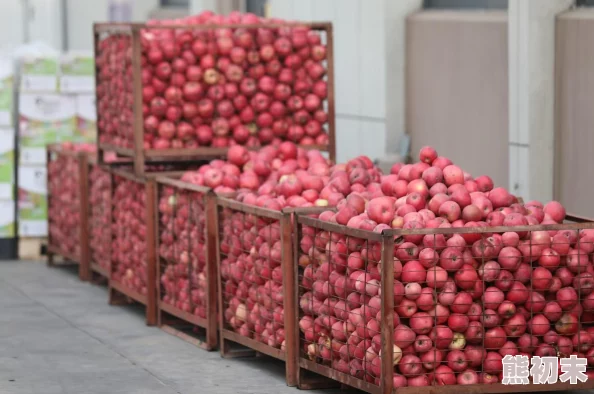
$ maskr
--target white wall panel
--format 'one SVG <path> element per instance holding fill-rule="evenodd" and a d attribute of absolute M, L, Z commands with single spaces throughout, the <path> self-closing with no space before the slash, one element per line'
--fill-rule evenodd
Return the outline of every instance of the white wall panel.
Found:
<path fill-rule="evenodd" d="M 313 20 L 318 21 L 334 21 L 336 13 L 336 0 L 315 0 L 313 3 Z"/>
<path fill-rule="evenodd" d="M 93 50 L 93 38 L 92 25 L 94 22 L 105 21 L 108 19 L 108 11 L 107 2 L 96 0 L 92 1 L 66 0 L 67 11 L 68 45 L 69 49 L 78 50 Z"/>
<path fill-rule="evenodd" d="M 360 151 L 359 140 L 360 135 L 361 121 L 356 119 L 337 117 L 336 121 L 337 135 L 337 142 L 336 146 L 337 154 L 337 162 L 344 162 L 361 154 Z"/>
<path fill-rule="evenodd" d="M 271 16 L 286 19 L 292 18 L 294 1 L 290 0 L 270 0 L 270 10 Z"/>
<path fill-rule="evenodd" d="M 384 143 L 386 138 L 386 128 L 385 123 L 374 121 L 364 121 L 361 121 L 361 123 L 359 134 L 359 143 L 358 145 L 360 153 L 368 156 L 373 160 L 383 157 L 385 153 Z"/>
<path fill-rule="evenodd" d="M 11 50 L 24 43 L 24 30 L 23 23 L 24 13 L 22 2 L 13 0 L 0 0 L 0 5 L 1 9 L 0 16 L 0 50 Z"/>
<path fill-rule="evenodd" d="M 43 42 L 57 50 L 63 50 L 63 33 L 62 8 L 60 0 L 29 0 L 31 12 L 28 21 L 29 38 L 31 42 L 38 41 Z"/>
<path fill-rule="evenodd" d="M 359 14 L 361 12 L 362 2 L 358 0 L 341 0 L 335 2 L 336 6 L 336 16 L 334 22 L 335 73 L 336 77 L 335 87 L 336 99 L 336 110 L 337 114 L 360 115 L 360 80 L 359 76 L 360 68 L 360 58 L 362 54 L 359 44 L 360 21 Z"/>
<path fill-rule="evenodd" d="M 310 21 L 314 19 L 313 14 L 313 6 L 314 0 L 300 0 L 293 2 L 293 13 L 287 17 L 288 19 L 301 21 Z"/>
<path fill-rule="evenodd" d="M 366 0 L 364 6 L 360 7 L 360 12 L 359 16 L 360 24 L 360 29 L 358 34 L 360 53 L 359 60 L 360 100 L 359 115 L 376 118 L 385 118 L 385 113 L 386 99 L 385 95 L 386 77 L 386 61 L 385 38 L 384 19 L 385 21 L 384 0 Z"/>

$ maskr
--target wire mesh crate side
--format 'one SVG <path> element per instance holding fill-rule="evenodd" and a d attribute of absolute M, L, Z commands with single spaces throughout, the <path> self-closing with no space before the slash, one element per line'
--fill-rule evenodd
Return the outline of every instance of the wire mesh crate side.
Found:
<path fill-rule="evenodd" d="M 90 260 L 92 264 L 96 264 L 105 272 L 110 272 L 110 253 L 112 221 L 111 214 L 111 177 L 109 171 L 97 164 L 90 165 L 89 180 L 90 187 L 89 194 L 89 238 Z"/>
<path fill-rule="evenodd" d="M 148 208 L 145 182 L 136 182 L 118 175 L 113 176 L 113 194 L 111 198 L 112 206 L 112 221 L 111 274 L 110 279 L 142 295 L 147 295 L 148 291 L 147 246 L 147 232 L 146 213 Z"/>
<path fill-rule="evenodd" d="M 159 185 L 159 243 L 161 300 L 185 312 L 193 314 L 205 319 L 206 315 L 207 282 L 206 271 L 207 260 L 206 253 L 206 220 L 205 195 L 201 193 L 180 189 L 165 185 Z"/>
<path fill-rule="evenodd" d="M 48 220 L 50 248 L 56 253 L 79 264 L 81 260 L 81 206 L 83 202 L 81 198 L 79 156 L 75 154 L 67 154 L 49 149 L 48 154 L 47 170 L 48 174 Z"/>
<path fill-rule="evenodd" d="M 594 296 L 592 289 L 594 238 L 594 223 L 574 217 L 568 218 L 581 224 L 569 223 L 561 225 L 450 229 L 395 230 L 385 232 L 382 246 L 378 247 L 377 235 L 369 230 L 366 240 L 363 234 L 342 225 L 297 216 L 296 227 L 298 255 L 294 258 L 299 267 L 300 325 L 300 366 L 369 392 L 390 392 L 392 388 L 414 385 L 428 386 L 459 385 L 460 391 L 473 390 L 471 384 L 484 384 L 489 392 L 507 392 L 507 386 L 501 386 L 504 356 L 568 357 L 574 355 L 588 359 L 587 373 L 594 375 L 591 364 Z M 561 384 L 550 390 L 563 390 Z"/>
<path fill-rule="evenodd" d="M 132 67 L 132 36 L 130 32 L 120 31 L 116 32 L 107 32 L 95 35 L 96 88 L 98 143 L 112 145 L 117 147 L 131 149 L 133 145 L 133 83 L 134 77 Z"/>

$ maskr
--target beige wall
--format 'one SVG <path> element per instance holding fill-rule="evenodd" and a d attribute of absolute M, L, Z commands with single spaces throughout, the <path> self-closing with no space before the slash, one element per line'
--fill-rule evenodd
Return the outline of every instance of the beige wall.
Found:
<path fill-rule="evenodd" d="M 433 145 L 440 154 L 448 157 L 475 176 L 489 174 L 497 185 L 507 187 L 509 178 L 508 127 L 508 50 L 507 13 L 503 11 L 423 11 L 411 15 L 407 20 L 406 98 L 406 128 L 412 139 L 411 153 L 415 156 L 423 145 Z"/>
<path fill-rule="evenodd" d="M 559 200 L 566 206 L 568 211 L 579 214 L 594 217 L 594 78 L 592 74 L 594 69 L 594 48 L 591 43 L 594 32 L 594 10 L 582 8 L 564 13 L 557 17 L 556 46 L 556 124 L 555 159 L 555 198 Z"/>

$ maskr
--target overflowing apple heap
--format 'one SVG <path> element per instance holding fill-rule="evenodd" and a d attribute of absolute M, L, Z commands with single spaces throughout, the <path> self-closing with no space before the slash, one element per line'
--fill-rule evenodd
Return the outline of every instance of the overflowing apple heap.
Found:
<path fill-rule="evenodd" d="M 80 205 L 79 168 L 76 156 L 61 154 L 57 154 L 48 162 L 48 191 L 50 196 L 48 210 L 50 242 L 56 247 L 64 254 L 80 258 Z M 95 145 L 85 144 L 73 144 L 68 142 L 60 145 L 61 151 L 78 152 L 95 152 Z"/>
<path fill-rule="evenodd" d="M 381 365 L 380 296 L 385 286 L 394 286 L 394 303 L 393 362 L 395 387 L 412 386 L 494 383 L 501 380 L 503 355 L 566 356 L 573 354 L 587 358 L 589 366 L 594 366 L 594 280 L 593 273 L 594 229 L 549 231 L 488 231 L 495 226 L 519 226 L 562 223 L 567 213 L 559 202 L 550 202 L 545 205 L 535 201 L 522 204 L 504 188 L 495 187 L 488 176 L 474 178 L 429 147 L 421 149 L 419 163 L 405 165 L 397 164 L 378 183 L 368 175 L 368 163 L 356 158 L 340 169 L 335 166 L 329 181 L 325 183 L 319 195 L 341 194 L 340 201 L 334 201 L 338 210 L 321 213 L 319 219 L 358 229 L 380 232 L 392 228 L 402 229 L 404 235 L 397 237 L 393 255 L 394 279 L 388 283 L 381 283 L 381 243 L 303 226 L 300 244 L 300 326 L 304 356 L 342 372 L 379 385 Z M 252 322 L 251 310 L 236 302 L 235 322 Z M 470 232 L 462 234 L 439 234 L 440 229 L 465 228 Z M 406 230 L 435 229 L 435 233 L 427 235 L 406 234 Z M 245 281 L 244 271 L 231 271 L 236 283 Z"/>
<path fill-rule="evenodd" d="M 279 222 L 225 209 L 220 218 L 221 238 L 221 271 L 226 308 L 224 312 L 226 324 L 243 335 L 254 338 L 275 347 L 281 347 L 284 341 L 282 275 L 280 265 L 281 250 Z M 323 190 L 335 173 L 345 166 L 331 166 L 318 150 L 307 151 L 288 141 L 275 146 L 267 146 L 256 152 L 249 151 L 243 146 L 230 147 L 226 161 L 215 160 L 196 171 L 188 171 L 181 177 L 182 181 L 211 188 L 220 195 L 228 195 L 247 204 L 277 210 L 287 207 L 305 207 L 338 202 L 342 195 Z M 204 310 L 206 278 L 204 272 L 204 214 L 202 198 L 195 196 L 190 199 L 165 193 L 160 200 L 159 209 L 162 221 L 170 225 L 162 226 L 160 255 L 169 263 L 160 279 L 164 290 L 164 300 L 183 310 L 200 315 Z M 366 172 L 371 179 L 379 182 L 380 172 L 367 157 L 361 157 L 368 165 Z M 187 208 L 189 201 L 198 205 L 189 216 Z M 361 171 L 354 171 L 353 179 Z"/>
<path fill-rule="evenodd" d="M 286 21 L 233 12 L 226 16 L 205 12 L 198 15 L 174 20 L 150 21 L 147 28 L 141 31 L 141 71 L 144 130 L 144 145 L 145 149 L 195 148 L 200 146 L 225 147 L 237 144 L 256 146 L 287 140 L 306 145 L 328 145 L 328 136 L 325 129 L 328 119 L 323 103 L 327 99 L 326 66 L 326 48 L 319 33 L 305 26 L 288 25 Z M 102 38 L 98 46 L 97 66 L 98 70 L 98 125 L 101 142 L 124 147 L 133 147 L 133 79 L 138 77 L 132 71 L 132 42 L 130 34 L 114 33 Z M 221 28 L 203 29 L 181 28 L 174 29 L 158 27 L 164 25 L 207 25 Z M 232 27 L 239 24 L 255 25 L 251 28 Z M 263 25 L 271 23 L 285 25 L 272 28 Z"/>

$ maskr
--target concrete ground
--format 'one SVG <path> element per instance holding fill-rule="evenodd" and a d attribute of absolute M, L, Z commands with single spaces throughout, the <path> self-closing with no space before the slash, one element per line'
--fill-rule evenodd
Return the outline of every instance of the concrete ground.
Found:
<path fill-rule="evenodd" d="M 222 360 L 218 352 L 206 352 L 156 328 L 145 326 L 142 314 L 133 308 L 108 306 L 106 288 L 81 282 L 75 274 L 63 268 L 50 269 L 38 262 L 0 262 L 0 394 L 179 394 L 202 393 L 267 394 L 298 393 L 297 389 L 286 387 L 284 379 L 284 364 L 267 358 Z M 309 393 L 333 393 L 328 391 L 309 391 Z"/>
<path fill-rule="evenodd" d="M 50 269 L 40 262 L 0 262 L 0 394 L 201 394 L 205 393 L 238 394 L 299 394 L 298 389 L 286 387 L 284 379 L 284 364 L 268 358 L 223 360 L 217 352 L 206 352 L 156 328 L 145 326 L 142 311 L 131 307 L 108 306 L 106 288 L 79 281 L 76 273 L 64 268 Z M 338 394 L 337 390 L 307 391 L 308 394 Z"/>

